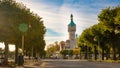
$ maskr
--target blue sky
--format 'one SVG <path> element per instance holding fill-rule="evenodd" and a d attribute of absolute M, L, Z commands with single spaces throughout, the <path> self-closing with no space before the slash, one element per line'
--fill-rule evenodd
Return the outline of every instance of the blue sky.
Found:
<path fill-rule="evenodd" d="M 36 13 L 41 17 L 43 18 L 45 27 L 47 28 L 47 31 L 45 36 L 46 44 L 48 45 L 55 42 L 56 41 L 62 41 L 62 40 L 64 41 L 68 39 L 68 33 L 67 26 L 70 22 L 70 17 L 71 13 L 73 14 L 74 22 L 76 23 L 77 27 L 77 29 L 76 34 L 80 35 L 84 29 L 85 29 L 97 23 L 98 23 L 97 18 L 97 17 L 102 9 L 110 6 L 111 7 L 120 5 L 120 0 L 16 0 L 17 2 L 21 2 L 27 6 L 27 7 L 31 9 L 32 12 Z"/>

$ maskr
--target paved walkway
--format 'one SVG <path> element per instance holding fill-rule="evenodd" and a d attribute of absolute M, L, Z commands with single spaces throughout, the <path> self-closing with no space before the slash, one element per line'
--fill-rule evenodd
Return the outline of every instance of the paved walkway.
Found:
<path fill-rule="evenodd" d="M 40 66 L 40 67 L 37 68 L 120 68 L 120 63 L 113 63 L 99 62 L 91 62 L 83 60 L 51 60 L 47 59 L 49 60 L 42 60 L 42 62 Z"/>
<path fill-rule="evenodd" d="M 36 65 L 39 64 L 39 66 L 41 61 L 36 61 L 31 60 L 27 61 L 24 65 L 25 66 L 0 66 L 0 68 L 36 68 L 35 64 Z"/>
<path fill-rule="evenodd" d="M 28 64 L 23 65 L 25 66 L 17 66 L 12 68 L 119 68 L 120 68 L 120 63 L 114 63 L 100 62 L 91 62 L 84 60 L 70 60 L 66 59 L 68 60 L 60 59 L 44 59 L 39 62 Z M 6 68 L 10 68 L 12 67 L 3 67 Z M 2 67 L 0 67 L 0 68 L 4 68 Z"/>

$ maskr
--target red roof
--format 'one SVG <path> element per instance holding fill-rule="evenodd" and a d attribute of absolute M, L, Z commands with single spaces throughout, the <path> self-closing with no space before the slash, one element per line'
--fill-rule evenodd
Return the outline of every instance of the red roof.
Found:
<path fill-rule="evenodd" d="M 66 43 L 70 43 L 70 40 L 66 40 Z"/>

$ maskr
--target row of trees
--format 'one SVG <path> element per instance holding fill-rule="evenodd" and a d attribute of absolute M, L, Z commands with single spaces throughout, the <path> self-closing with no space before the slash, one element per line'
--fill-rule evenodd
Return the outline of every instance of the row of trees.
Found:
<path fill-rule="evenodd" d="M 46 53 L 46 57 L 49 58 L 51 58 L 49 57 L 54 55 L 52 54 L 56 54 L 55 53 L 60 51 L 60 46 L 58 42 L 57 41 L 53 44 L 50 44 L 47 48 Z"/>
<path fill-rule="evenodd" d="M 80 49 L 79 48 L 75 48 L 75 49 L 72 50 L 72 49 L 61 50 L 60 53 L 61 54 L 63 58 L 73 58 L 77 59 L 81 56 L 77 56 L 80 54 Z M 75 57 L 72 56 L 75 55 Z"/>
<path fill-rule="evenodd" d="M 0 0 L 0 42 L 4 42 L 5 46 L 5 53 L 4 51 L 5 57 L 5 64 L 7 64 L 8 60 L 8 44 L 15 44 L 16 49 L 15 52 L 15 61 L 17 64 L 18 50 L 18 49 L 22 47 L 21 44 L 22 36 L 23 34 L 25 38 L 24 43 L 25 41 L 24 46 L 24 54 L 30 56 L 31 56 L 31 52 L 33 51 L 33 55 L 35 56 L 38 55 L 42 56 L 42 55 L 44 52 L 45 44 L 44 35 L 46 31 L 45 27 L 43 23 L 42 18 L 32 12 L 29 11 L 31 10 L 25 7 L 27 6 L 23 6 L 25 5 L 21 3 L 17 3 L 13 0 Z M 26 24 L 26 27 L 22 26 L 21 28 L 20 25 L 22 24 Z M 19 26 L 23 31 L 26 30 L 25 32 L 20 31 Z"/>
<path fill-rule="evenodd" d="M 79 35 L 78 43 L 79 47 L 88 46 L 92 48 L 91 51 L 95 53 L 95 57 L 96 57 L 97 51 L 101 53 L 102 55 L 102 60 L 104 60 L 104 57 L 106 54 L 107 58 L 108 58 L 110 54 L 113 54 L 113 59 L 116 60 L 116 54 L 119 54 L 119 60 L 120 58 L 120 6 L 116 6 L 118 7 L 112 7 L 112 8 L 110 7 L 103 9 L 99 15 L 98 16 L 98 24 L 96 24 L 84 30 L 80 36 Z M 98 48 L 99 46 L 99 50 Z"/>
<path fill-rule="evenodd" d="M 74 55 L 78 56 L 80 52 L 80 49 L 78 48 L 72 49 L 74 50 L 70 49 L 66 49 L 64 48 L 65 46 L 64 47 L 65 43 L 64 41 L 60 41 L 59 44 L 57 41 L 52 44 L 50 44 L 47 48 L 46 52 L 46 56 L 47 58 L 51 58 L 52 57 L 50 56 L 54 56 L 54 59 L 56 57 L 58 57 L 53 55 L 55 55 L 59 54 L 59 57 L 63 58 L 62 57 L 64 58 L 68 58 L 68 56 L 72 58 L 73 54 Z M 60 55 L 61 54 L 61 56 Z"/>

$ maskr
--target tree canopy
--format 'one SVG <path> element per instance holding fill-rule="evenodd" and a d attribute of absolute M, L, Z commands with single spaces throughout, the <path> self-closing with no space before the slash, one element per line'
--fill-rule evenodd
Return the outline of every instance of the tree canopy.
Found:
<path fill-rule="evenodd" d="M 25 4 L 19 3 L 15 2 L 17 1 L 11 0 L 0 0 L 0 33 L 1 31 L 0 36 L 0 42 L 3 42 L 9 44 L 14 44 L 18 47 L 21 48 L 22 43 L 21 45 L 22 35 L 26 36 L 25 37 L 25 47 L 24 45 L 26 52 L 26 54 L 30 52 L 33 47 L 35 51 L 36 50 L 37 51 L 33 53 L 37 53 L 39 54 L 44 51 L 45 45 L 44 34 L 45 36 L 46 29 L 43 22 L 42 17 L 41 17 L 34 13 L 29 10 L 31 9 L 25 8 L 27 7 L 23 5 Z M 27 25 L 26 28 L 28 28 L 25 32 L 22 32 L 19 28 L 22 23 L 23 25 L 23 23 Z M 24 27 L 20 27 L 24 30 L 25 29 Z M 5 45 L 5 49 L 6 47 L 8 45 Z M 6 49 L 5 52 L 7 52 Z M 8 51 L 8 46 L 7 49 Z"/>
<path fill-rule="evenodd" d="M 98 24 L 96 24 L 84 30 L 82 34 L 80 36 L 78 41 L 79 45 L 80 46 L 84 46 L 82 45 L 86 44 L 94 48 L 94 46 L 99 46 L 102 50 L 102 55 L 104 55 L 104 52 L 106 52 L 112 48 L 113 55 L 114 55 L 113 59 L 115 59 L 116 55 L 116 53 L 120 52 L 119 51 L 120 45 L 119 46 L 120 42 L 119 44 L 120 38 L 120 32 L 119 34 L 120 29 L 118 28 L 120 25 L 120 6 L 116 6 L 118 7 L 109 7 L 102 10 L 98 16 Z M 116 32 L 117 29 L 117 34 Z M 101 58 L 104 59 L 103 57 Z"/>

